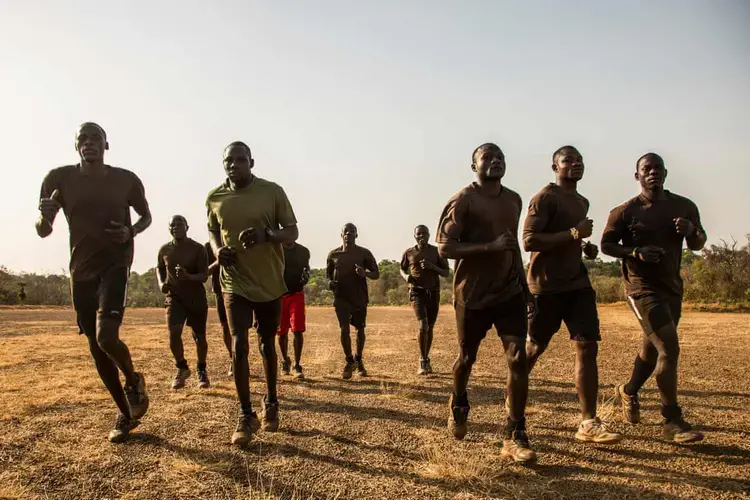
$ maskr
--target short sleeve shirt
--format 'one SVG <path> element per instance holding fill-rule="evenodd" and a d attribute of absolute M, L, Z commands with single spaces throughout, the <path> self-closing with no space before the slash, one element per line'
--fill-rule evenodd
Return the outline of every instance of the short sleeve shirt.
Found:
<path fill-rule="evenodd" d="M 651 263 L 629 256 L 622 260 L 622 271 L 628 295 L 633 295 L 644 292 L 652 292 L 679 297 L 683 296 L 683 284 L 680 272 L 684 236 L 677 234 L 674 220 L 679 217 L 690 220 L 695 227 L 705 233 L 697 206 L 687 198 L 665 191 L 665 199 L 652 202 L 640 195 L 615 208 L 610 212 L 607 224 L 602 237 L 602 243 L 614 243 L 629 247 L 656 246 L 662 248 L 665 252 L 659 263 Z"/>
<path fill-rule="evenodd" d="M 277 299 L 287 291 L 284 281 L 284 256 L 282 244 L 264 243 L 245 249 L 239 239 L 239 234 L 245 229 L 252 227 L 262 230 L 268 228 L 275 230 L 284 227 L 296 225 L 297 221 L 291 205 L 284 191 L 279 185 L 261 178 L 254 177 L 250 184 L 240 189 L 233 189 L 228 182 L 216 188 L 209 193 L 206 202 L 209 231 L 218 231 L 221 236 L 222 244 L 237 250 L 237 263 L 229 268 L 222 266 L 220 272 L 220 282 L 223 293 L 237 294 L 253 302 L 267 302 Z"/>
<path fill-rule="evenodd" d="M 130 267 L 133 261 L 134 245 L 132 238 L 124 243 L 112 243 L 105 229 L 111 228 L 110 221 L 115 221 L 128 227 L 132 226 L 130 208 L 135 208 L 138 213 L 147 213 L 149 209 L 142 182 L 132 171 L 106 165 L 103 174 L 95 174 L 83 173 L 78 164 L 52 169 L 43 180 L 39 197 L 48 199 L 56 189 L 59 194 L 59 201 L 69 226 L 71 255 L 70 264 L 71 279 L 75 281 L 95 280 L 111 267 Z"/>
<path fill-rule="evenodd" d="M 170 290 L 167 294 L 167 304 L 175 298 L 185 306 L 194 310 L 206 306 L 206 294 L 203 282 L 183 280 L 177 280 L 175 269 L 177 264 L 191 274 L 206 273 L 208 265 L 205 247 L 201 244 L 187 237 L 183 242 L 172 241 L 162 246 L 158 253 L 157 268 L 166 270 L 167 282 L 171 285 Z"/>
<path fill-rule="evenodd" d="M 302 282 L 303 274 L 305 270 L 309 270 L 310 262 L 310 253 L 308 249 L 300 244 L 297 243 L 291 248 L 284 247 L 284 258 L 285 262 L 284 275 L 285 284 L 289 293 L 295 293 L 303 291 L 304 286 Z"/>
<path fill-rule="evenodd" d="M 432 291 L 440 289 L 440 276 L 436 271 L 428 269 L 422 269 L 420 262 L 424 259 L 442 269 L 448 269 L 449 267 L 447 260 L 440 256 L 437 248 L 433 245 L 427 245 L 423 250 L 416 246 L 406 249 L 401 258 L 400 267 L 403 272 L 413 277 L 417 286 Z"/>
<path fill-rule="evenodd" d="M 545 251 L 531 253 L 528 275 L 528 285 L 533 294 L 555 293 L 590 288 L 591 285 L 586 268 L 582 261 L 582 248 L 580 240 L 572 240 L 567 243 Z M 535 233 L 554 233 L 569 230 L 587 217 L 590 202 L 579 193 L 566 191 L 555 184 L 549 184 L 531 199 L 524 225 L 523 239 Z"/>
<path fill-rule="evenodd" d="M 522 206 L 521 196 L 504 186 L 499 194 L 491 195 L 481 192 L 476 184 L 472 183 L 453 196 L 446 205 L 441 215 L 436 238 L 438 243 L 489 243 L 508 230 L 517 239 L 519 222 Z M 523 291 L 524 276 L 520 274 L 522 268 L 517 261 L 520 257 L 512 251 L 482 253 L 456 260 L 453 289 L 454 301 L 468 309 L 481 309 L 496 306 Z"/>
<path fill-rule="evenodd" d="M 332 250 L 327 257 L 327 278 L 337 281 L 338 285 L 334 293 L 334 303 L 345 301 L 352 305 L 359 307 L 365 307 L 370 302 L 366 277 L 361 277 L 356 274 L 355 265 L 360 265 L 370 272 L 377 270 L 377 263 L 372 253 L 364 247 L 356 246 L 346 251 L 341 247 Z"/>

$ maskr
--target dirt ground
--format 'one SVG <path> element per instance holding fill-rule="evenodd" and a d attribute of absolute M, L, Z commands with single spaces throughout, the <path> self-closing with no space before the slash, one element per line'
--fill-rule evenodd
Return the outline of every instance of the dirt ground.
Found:
<path fill-rule="evenodd" d="M 234 449 L 229 442 L 238 409 L 232 381 L 227 377 L 227 357 L 213 310 L 210 317 L 209 367 L 213 388 L 198 391 L 194 374 L 183 391 L 169 389 L 174 372 L 162 310 L 128 310 L 122 335 L 131 349 L 137 370 L 145 373 L 151 400 L 150 410 L 127 444 L 113 445 L 105 439 L 114 422 L 115 409 L 96 374 L 84 338 L 77 336 L 71 310 L 0 309 L 0 498 L 375 498 L 379 499 L 434 498 L 750 498 L 750 315 L 686 312 L 681 327 L 680 394 L 686 417 L 706 433 L 705 442 L 682 447 L 661 441 L 658 393 L 652 379 L 642 391 L 642 425 L 622 424 L 612 402 L 613 386 L 628 377 L 641 338 L 635 319 L 623 305 L 600 308 L 603 341 L 600 350 L 600 416 L 626 436 L 621 444 L 608 447 L 577 443 L 573 437 L 578 418 L 572 375 L 574 355 L 565 331 L 559 333 L 533 373 L 527 419 L 532 444 L 539 454 L 538 464 L 525 468 L 500 459 L 497 434 L 504 420 L 503 402 L 505 369 L 500 341 L 492 334 L 484 342 L 470 384 L 471 411 L 469 433 L 463 442 L 454 441 L 446 429 L 447 401 L 451 388 L 450 367 L 456 352 L 455 328 L 450 308 L 444 308 L 437 326 L 432 358 L 436 374 L 427 379 L 416 376 L 418 356 L 414 315 L 409 308 L 374 308 L 369 312 L 366 357 L 370 378 L 341 381 L 342 360 L 334 311 L 326 308 L 310 310 L 303 362 L 308 380 L 301 382 L 282 377 L 279 388 L 281 426 L 278 434 L 260 433 L 246 450 Z M 258 406 L 264 390 L 257 350 L 251 352 L 253 403 Z M 186 352 L 194 368 L 194 350 L 189 332 L 185 333 Z"/>

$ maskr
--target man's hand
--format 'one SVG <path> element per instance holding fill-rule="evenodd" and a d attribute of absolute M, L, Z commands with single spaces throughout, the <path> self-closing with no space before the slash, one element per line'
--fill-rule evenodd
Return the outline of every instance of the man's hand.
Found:
<path fill-rule="evenodd" d="M 236 250 L 228 246 L 225 246 L 218 249 L 217 255 L 217 259 L 222 267 L 229 267 L 235 264 L 237 259 L 237 255 Z"/>
<path fill-rule="evenodd" d="M 497 252 L 501 251 L 514 250 L 518 247 L 518 243 L 517 238 L 514 237 L 510 230 L 506 230 L 496 239 L 489 243 L 487 249 L 492 252 Z"/>
<path fill-rule="evenodd" d="M 330 280 L 328 283 L 328 287 L 330 290 L 335 292 L 338 286 L 338 282 L 335 280 Z"/>
<path fill-rule="evenodd" d="M 239 239 L 242 244 L 244 248 L 248 249 L 258 244 L 264 243 L 268 241 L 268 236 L 265 230 L 261 228 L 250 227 L 242 231 L 239 235 Z"/>
<path fill-rule="evenodd" d="M 636 257 L 640 260 L 645 262 L 654 263 L 658 263 L 665 252 L 662 248 L 655 246 L 648 245 L 650 246 L 638 247 L 634 252 Z"/>
<path fill-rule="evenodd" d="M 355 273 L 361 278 L 367 277 L 366 276 L 366 269 L 358 264 L 355 264 Z"/>
<path fill-rule="evenodd" d="M 161 286 L 161 292 L 164 294 L 166 294 L 170 292 L 171 290 L 171 284 L 167 283 L 169 282 L 164 282 Z"/>
<path fill-rule="evenodd" d="M 175 276 L 178 281 L 184 281 L 188 279 L 188 274 L 186 270 L 178 264 L 178 265 L 175 266 Z"/>
<path fill-rule="evenodd" d="M 118 222 L 114 221 L 110 221 L 110 228 L 105 228 L 105 232 L 109 235 L 110 239 L 115 243 L 121 244 L 126 242 L 131 239 L 131 229 L 127 226 Z"/>
<path fill-rule="evenodd" d="M 438 267 L 433 263 L 425 259 L 420 260 L 420 265 L 421 269 L 434 271 L 438 270 Z"/>
<path fill-rule="evenodd" d="M 579 238 L 583 239 L 590 237 L 593 231 L 593 219 L 586 218 L 578 223 L 575 228 L 578 232 Z"/>
<path fill-rule="evenodd" d="M 55 189 L 52 193 L 49 198 L 44 198 L 40 199 L 39 205 L 39 209 L 43 217 L 47 222 L 51 223 L 54 219 L 61 206 L 59 202 L 59 190 Z"/>
<path fill-rule="evenodd" d="M 677 234 L 682 236 L 687 237 L 691 236 L 695 231 L 695 226 L 690 220 L 683 218 L 679 217 L 674 219 Z"/>
<path fill-rule="evenodd" d="M 598 246 L 592 243 L 588 242 L 584 242 L 582 246 L 585 257 L 590 260 L 593 260 L 597 258 L 599 251 Z"/>

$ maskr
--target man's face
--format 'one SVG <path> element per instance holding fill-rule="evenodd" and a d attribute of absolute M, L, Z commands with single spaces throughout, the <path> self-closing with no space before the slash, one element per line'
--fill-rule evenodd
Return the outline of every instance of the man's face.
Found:
<path fill-rule="evenodd" d="M 414 237 L 417 243 L 420 247 L 424 247 L 428 244 L 430 235 L 429 230 L 425 227 L 420 226 L 416 228 L 414 233 Z"/>
<path fill-rule="evenodd" d="M 108 146 L 106 140 L 103 130 L 97 126 L 93 125 L 85 125 L 80 128 L 76 137 L 76 148 L 81 159 L 87 162 L 99 162 L 103 161 L 104 153 Z"/>
<path fill-rule="evenodd" d="M 582 179 L 584 172 L 584 165 L 582 156 L 576 149 L 570 148 L 566 148 L 562 153 L 556 156 L 553 168 L 559 178 L 569 180 L 578 181 Z"/>
<path fill-rule="evenodd" d="M 504 176 L 506 169 L 505 155 L 500 148 L 496 146 L 485 146 L 478 150 L 475 155 L 472 168 L 480 179 L 493 180 L 501 180 Z"/>
<path fill-rule="evenodd" d="M 660 158 L 653 156 L 647 156 L 641 160 L 640 159 L 635 177 L 643 188 L 652 189 L 662 189 L 667 175 L 667 171 L 663 162 Z"/>
<path fill-rule="evenodd" d="M 223 161 L 226 175 L 233 182 L 239 182 L 250 178 L 253 161 L 247 148 L 240 145 L 234 145 L 225 149 Z"/>
<path fill-rule="evenodd" d="M 181 217 L 173 217 L 170 222 L 169 227 L 170 233 L 172 237 L 178 240 L 181 240 L 185 238 L 187 234 L 188 227 L 187 223 L 185 219 Z"/>
<path fill-rule="evenodd" d="M 355 243 L 358 236 L 357 229 L 354 225 L 348 224 L 342 229 L 342 240 L 345 245 L 352 245 Z"/>

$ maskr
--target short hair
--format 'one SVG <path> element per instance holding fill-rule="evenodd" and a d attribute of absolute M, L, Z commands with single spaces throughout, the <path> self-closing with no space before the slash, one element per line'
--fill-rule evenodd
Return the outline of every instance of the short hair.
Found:
<path fill-rule="evenodd" d="M 351 228 L 356 232 L 358 232 L 357 226 L 353 223 L 350 222 L 345 224 L 344 225 L 342 228 L 342 234 L 345 232 L 347 228 Z"/>
<path fill-rule="evenodd" d="M 557 161 L 558 157 L 562 155 L 565 151 L 572 150 L 576 152 L 580 155 L 580 152 L 574 146 L 570 145 L 566 145 L 559 148 L 553 153 L 552 158 L 552 162 L 554 163 Z"/>
<path fill-rule="evenodd" d="M 416 234 L 416 231 L 423 228 L 429 232 L 429 228 L 425 225 L 424 224 L 420 224 L 416 226 L 415 225 L 414 231 Z"/>
<path fill-rule="evenodd" d="M 177 214 L 175 215 L 174 215 L 170 218 L 170 222 L 171 222 L 176 219 L 182 220 L 185 224 L 186 225 L 188 225 L 186 218 L 184 216 Z"/>
<path fill-rule="evenodd" d="M 251 150 L 247 144 L 241 141 L 235 141 L 226 146 L 224 150 L 225 151 L 230 148 L 235 147 L 242 147 L 246 150 L 249 157 L 252 158 L 252 154 Z"/>
<path fill-rule="evenodd" d="M 500 150 L 502 153 L 502 149 L 497 145 L 493 143 L 484 143 L 479 146 L 473 151 L 472 156 L 472 164 L 474 164 L 476 155 L 480 150 L 487 148 L 494 148 Z"/>
<path fill-rule="evenodd" d="M 648 152 L 640 157 L 637 161 L 636 164 L 636 173 L 638 170 L 639 166 L 642 161 L 648 158 L 652 158 L 658 160 L 664 167 L 665 163 L 663 159 L 659 154 L 652 152 Z"/>
<path fill-rule="evenodd" d="M 106 142 L 107 136 L 106 131 L 98 124 L 94 122 L 84 122 L 78 127 L 78 131 L 79 131 L 84 128 L 95 128 L 99 130 Z"/>

